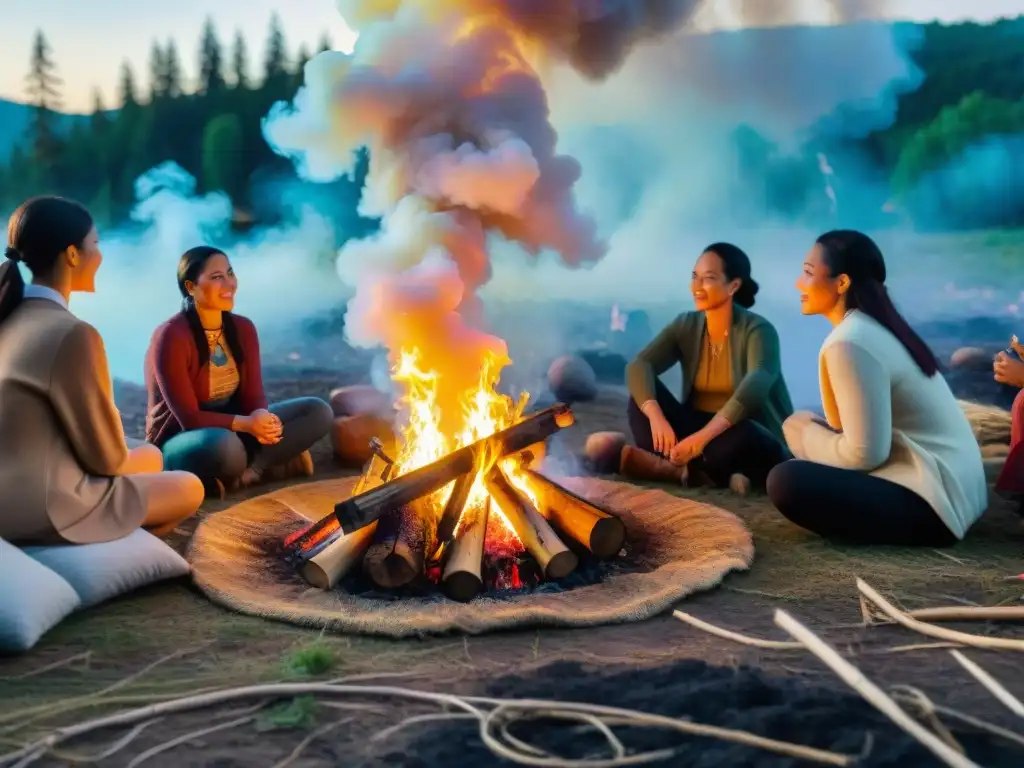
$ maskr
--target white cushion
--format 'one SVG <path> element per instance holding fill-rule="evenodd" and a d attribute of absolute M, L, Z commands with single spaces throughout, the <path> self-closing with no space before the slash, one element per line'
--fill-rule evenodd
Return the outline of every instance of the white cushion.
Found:
<path fill-rule="evenodd" d="M 32 648 L 44 634 L 81 606 L 80 598 L 74 589 L 64 578 L 35 560 L 13 545 L 0 538 L 0 652 L 26 651 Z"/>
<path fill-rule="evenodd" d="M 25 547 L 24 553 L 58 574 L 71 585 L 80 598 L 83 607 L 90 607 L 142 587 L 161 581 L 188 575 L 191 570 L 188 562 L 161 540 L 144 530 L 139 529 L 120 540 L 96 544 L 37 547 Z"/>

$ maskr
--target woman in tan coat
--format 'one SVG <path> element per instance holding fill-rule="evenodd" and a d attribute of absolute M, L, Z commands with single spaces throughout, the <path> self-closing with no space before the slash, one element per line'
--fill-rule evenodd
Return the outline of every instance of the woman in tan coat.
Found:
<path fill-rule="evenodd" d="M 69 295 L 75 291 L 91 292 L 102 259 L 92 218 L 81 205 L 58 197 L 39 197 L 24 203 L 9 219 L 6 261 L 0 264 L 0 500 L 0 537 L 14 544 L 95 543 L 116 540 L 143 526 L 160 536 L 196 512 L 203 499 L 202 483 L 191 473 L 162 471 L 158 451 L 145 443 L 129 449 L 112 395 L 112 384 L 102 339 L 93 327 L 75 317 L 68 309 Z M 25 284 L 17 264 L 23 263 L 32 274 L 32 284 Z"/>

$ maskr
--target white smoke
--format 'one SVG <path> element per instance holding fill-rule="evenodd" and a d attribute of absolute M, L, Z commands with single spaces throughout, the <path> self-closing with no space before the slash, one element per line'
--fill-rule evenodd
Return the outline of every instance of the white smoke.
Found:
<path fill-rule="evenodd" d="M 154 329 L 180 309 L 181 298 L 176 281 L 178 259 L 185 250 L 204 243 L 225 249 L 239 278 L 236 311 L 251 318 L 264 335 L 317 311 L 337 305 L 343 296 L 341 283 L 329 268 L 324 270 L 333 255 L 335 233 L 332 224 L 309 206 L 296 210 L 295 223 L 282 227 L 257 229 L 241 237 L 231 233 L 232 204 L 225 194 L 196 195 L 196 181 L 175 163 L 164 163 L 140 177 L 136 183 L 137 203 L 131 214 L 133 224 L 100 234 L 104 260 L 98 273 L 96 294 L 74 294 L 71 307 L 78 316 L 94 325 L 104 338 L 113 376 L 127 381 L 142 382 L 144 354 Z"/>

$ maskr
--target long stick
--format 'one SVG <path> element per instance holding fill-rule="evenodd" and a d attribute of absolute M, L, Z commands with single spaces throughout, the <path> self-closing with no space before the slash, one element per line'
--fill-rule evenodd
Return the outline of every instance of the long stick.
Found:
<path fill-rule="evenodd" d="M 897 726 L 916 739 L 944 763 L 952 768 L 981 768 L 977 764 L 955 750 L 921 725 L 911 717 L 891 698 L 880 688 L 869 680 L 856 668 L 810 630 L 784 611 L 776 609 L 774 623 L 799 641 L 869 703 L 892 720 Z"/>
<path fill-rule="evenodd" d="M 1012 712 L 1019 717 L 1024 718 L 1024 704 L 1011 693 L 997 680 L 981 667 L 958 651 L 954 649 L 950 654 L 998 700 Z"/>
<path fill-rule="evenodd" d="M 636 726 L 661 727 L 692 735 L 716 738 L 797 758 L 835 766 L 852 766 L 856 761 L 853 757 L 811 747 L 780 741 L 733 729 L 713 726 L 631 710 L 591 704 L 537 700 L 507 700 L 459 696 L 386 686 L 343 685 L 328 683 L 278 683 L 243 687 L 184 697 L 174 700 L 100 717 L 92 720 L 60 728 L 14 752 L 0 756 L 0 766 L 11 765 L 31 755 L 40 757 L 54 747 L 71 739 L 102 729 L 133 724 L 160 716 L 209 707 L 226 702 L 249 698 L 277 698 L 310 694 L 391 698 L 434 703 L 466 712 L 479 720 L 481 739 L 492 749 L 499 747 L 503 755 L 521 764 L 540 766 L 551 765 L 547 758 L 514 753 L 491 736 L 489 714 L 476 705 L 510 708 L 586 713 Z M 616 765 L 616 761 L 606 761 L 604 765 Z"/>
<path fill-rule="evenodd" d="M 983 648 L 1024 651 L 1024 640 L 982 636 L 965 633 L 929 624 L 910 617 L 895 607 L 864 581 L 858 578 L 856 584 L 860 593 L 890 619 L 901 626 L 931 637 Z"/>

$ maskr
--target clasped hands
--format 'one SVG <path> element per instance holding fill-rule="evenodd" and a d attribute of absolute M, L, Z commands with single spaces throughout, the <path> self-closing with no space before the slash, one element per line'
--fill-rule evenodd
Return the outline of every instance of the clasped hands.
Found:
<path fill-rule="evenodd" d="M 246 419 L 246 427 L 245 431 L 252 435 L 263 445 L 272 445 L 280 442 L 283 432 L 283 425 L 279 417 L 265 409 L 259 409 L 250 414 Z"/>
<path fill-rule="evenodd" d="M 1024 389 L 1024 364 L 1021 360 L 1001 351 L 995 357 L 993 363 L 994 378 L 998 382 Z M 1015 335 L 1011 339 L 1010 346 L 1019 356 L 1024 357 L 1024 349 Z"/>
<path fill-rule="evenodd" d="M 680 440 L 677 439 L 673 429 L 665 418 L 651 419 L 653 445 L 655 452 L 667 457 L 672 463 L 678 466 L 685 465 L 702 454 L 706 446 L 710 440 L 703 430 L 699 431 Z"/>

